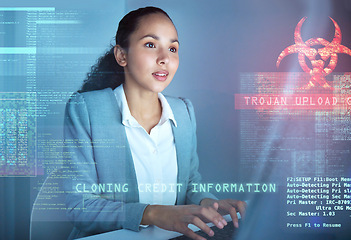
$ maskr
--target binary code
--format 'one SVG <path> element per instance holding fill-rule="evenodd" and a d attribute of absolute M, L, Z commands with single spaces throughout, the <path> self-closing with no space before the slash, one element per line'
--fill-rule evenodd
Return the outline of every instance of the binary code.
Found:
<path fill-rule="evenodd" d="M 16 175 L 25 176 L 35 176 L 36 174 L 36 127 L 36 93 L 0 93 L 0 176 L 12 176 Z"/>

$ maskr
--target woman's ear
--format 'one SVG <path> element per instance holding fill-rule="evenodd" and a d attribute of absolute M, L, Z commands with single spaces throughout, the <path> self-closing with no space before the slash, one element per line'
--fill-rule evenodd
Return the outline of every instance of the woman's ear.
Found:
<path fill-rule="evenodd" d="M 125 50 L 124 50 L 121 46 L 117 45 L 114 48 L 114 55 L 117 62 L 121 67 L 125 67 L 127 65 L 126 56 Z"/>

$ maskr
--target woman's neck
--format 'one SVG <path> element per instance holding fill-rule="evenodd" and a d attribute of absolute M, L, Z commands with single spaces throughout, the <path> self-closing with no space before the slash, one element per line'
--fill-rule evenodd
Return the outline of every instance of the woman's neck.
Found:
<path fill-rule="evenodd" d="M 127 101 L 128 106 L 132 116 L 136 119 L 141 126 L 150 134 L 151 129 L 158 124 L 162 114 L 162 107 L 160 102 L 158 98 L 158 94 L 153 92 L 140 90 L 140 89 L 133 88 L 127 84 L 124 84 L 123 86 Z"/>

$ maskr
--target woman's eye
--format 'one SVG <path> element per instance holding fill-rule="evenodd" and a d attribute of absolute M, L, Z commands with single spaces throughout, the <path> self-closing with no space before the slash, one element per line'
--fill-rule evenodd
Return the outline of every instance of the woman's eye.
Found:
<path fill-rule="evenodd" d="M 177 49 L 173 47 L 172 46 L 169 50 L 174 53 L 177 52 Z"/>
<path fill-rule="evenodd" d="M 149 48 L 153 48 L 156 46 L 152 43 L 146 43 L 145 46 Z"/>

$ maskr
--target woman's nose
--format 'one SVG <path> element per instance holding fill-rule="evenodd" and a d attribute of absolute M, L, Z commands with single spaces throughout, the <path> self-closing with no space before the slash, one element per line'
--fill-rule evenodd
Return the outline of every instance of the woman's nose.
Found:
<path fill-rule="evenodd" d="M 157 63 L 161 65 L 166 64 L 170 63 L 169 62 L 168 48 L 167 50 L 161 49 L 160 48 L 157 59 Z"/>

